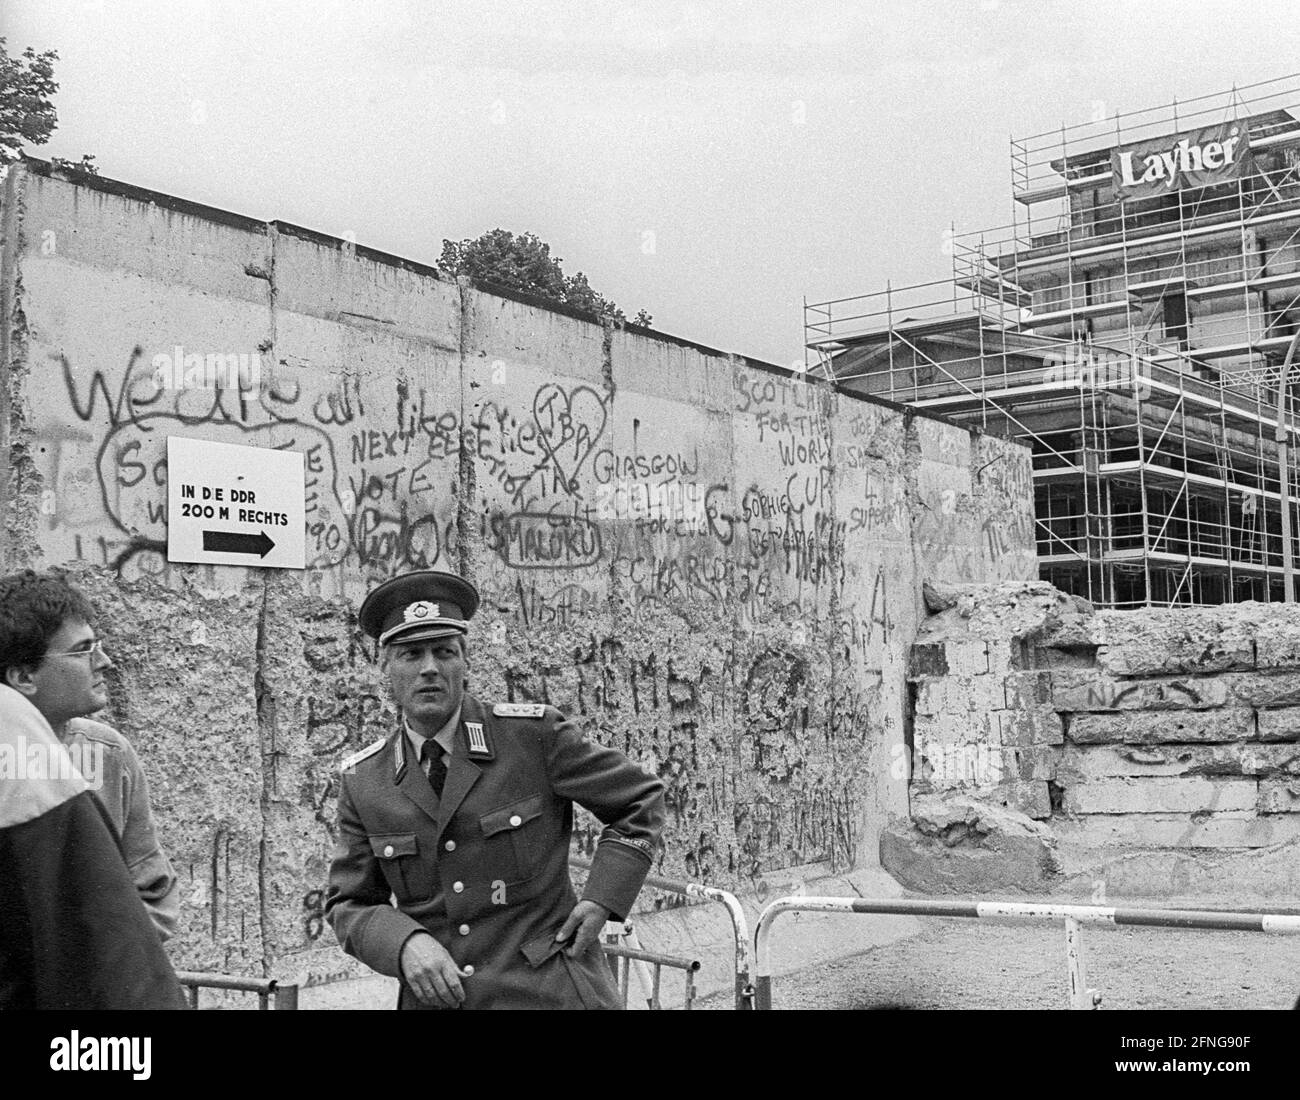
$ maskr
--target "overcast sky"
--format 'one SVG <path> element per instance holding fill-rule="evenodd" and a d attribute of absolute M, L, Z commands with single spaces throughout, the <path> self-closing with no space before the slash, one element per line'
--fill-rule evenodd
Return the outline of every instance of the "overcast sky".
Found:
<path fill-rule="evenodd" d="M 948 276 L 943 232 L 1006 225 L 1011 219 L 1009 138 L 1282 76 L 1300 70 L 1300 18 L 1295 0 L 1066 0 L 861 0 L 857 3 L 680 2 L 428 0 L 0 0 L 0 27 L 12 55 L 26 46 L 57 49 L 59 130 L 38 157 L 95 155 L 103 175 L 260 218 L 278 218 L 423 262 L 436 262 L 443 238 L 472 237 L 494 227 L 537 233 L 565 263 L 631 314 L 644 307 L 663 331 L 785 365 L 802 357 L 802 303 Z"/>

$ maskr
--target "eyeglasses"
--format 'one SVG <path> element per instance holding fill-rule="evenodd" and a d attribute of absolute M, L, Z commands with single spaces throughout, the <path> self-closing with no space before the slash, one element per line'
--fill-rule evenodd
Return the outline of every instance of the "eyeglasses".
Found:
<path fill-rule="evenodd" d="M 106 657 L 102 640 L 96 639 L 88 648 L 50 653 L 45 654 L 45 657 L 70 656 L 82 657 L 87 656 L 91 657 L 95 656 Z"/>

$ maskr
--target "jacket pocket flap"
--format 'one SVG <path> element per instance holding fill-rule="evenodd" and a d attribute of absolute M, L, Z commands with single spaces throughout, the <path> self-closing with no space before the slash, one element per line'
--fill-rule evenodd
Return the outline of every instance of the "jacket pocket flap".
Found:
<path fill-rule="evenodd" d="M 539 966 L 548 959 L 568 947 L 571 941 L 557 941 L 553 938 L 558 930 L 558 926 L 528 940 L 520 946 L 520 950 L 530 965 L 535 968 Z"/>
<path fill-rule="evenodd" d="M 415 834 L 393 834 L 391 835 L 372 835 L 368 837 L 374 856 L 383 859 L 391 859 L 403 856 L 415 855 L 419 852 Z"/>
<path fill-rule="evenodd" d="M 506 830 L 518 828 L 539 817 L 542 811 L 542 795 L 536 794 L 481 816 L 480 823 L 484 836 L 491 836 Z"/>

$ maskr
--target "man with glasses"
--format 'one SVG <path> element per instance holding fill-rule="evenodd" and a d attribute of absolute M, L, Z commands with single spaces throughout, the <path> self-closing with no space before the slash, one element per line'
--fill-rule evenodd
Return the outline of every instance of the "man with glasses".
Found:
<path fill-rule="evenodd" d="M 58 576 L 27 571 L 0 578 L 0 682 L 24 696 L 43 716 L 81 771 L 117 831 L 126 865 L 152 922 L 164 942 L 175 932 L 180 896 L 176 876 L 157 839 L 145 777 L 137 755 L 127 739 L 111 727 L 88 717 L 109 704 L 105 675 L 113 666 L 93 630 L 94 611 L 84 596 Z"/>

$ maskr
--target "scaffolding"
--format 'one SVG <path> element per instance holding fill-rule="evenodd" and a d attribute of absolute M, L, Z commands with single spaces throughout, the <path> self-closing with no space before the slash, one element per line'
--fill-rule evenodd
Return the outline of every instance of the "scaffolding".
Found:
<path fill-rule="evenodd" d="M 1196 605 L 1283 598 L 1282 508 L 1284 496 L 1295 518 L 1296 474 L 1289 461 L 1285 495 L 1278 474 L 1278 431 L 1295 433 L 1295 393 L 1281 366 L 1300 331 L 1300 75 L 1011 141 L 1013 222 L 1002 228 L 952 236 L 952 278 L 804 306 L 808 368 L 852 389 L 927 409 L 1028 444 L 1032 451 L 1040 574 L 1063 589 L 1108 607 Z M 1231 123 L 1249 134 L 1249 158 L 1236 177 L 1148 197 L 1120 199 L 1111 169 L 1113 149 Z"/>

